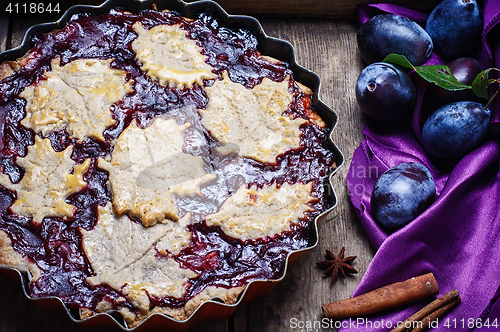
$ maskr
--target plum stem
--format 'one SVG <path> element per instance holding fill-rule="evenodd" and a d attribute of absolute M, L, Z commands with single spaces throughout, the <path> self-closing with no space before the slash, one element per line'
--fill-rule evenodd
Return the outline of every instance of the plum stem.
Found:
<path fill-rule="evenodd" d="M 499 87 L 488 101 L 485 105 L 484 108 L 487 109 L 489 108 L 494 100 L 498 95 L 500 92 L 500 87 Z"/>

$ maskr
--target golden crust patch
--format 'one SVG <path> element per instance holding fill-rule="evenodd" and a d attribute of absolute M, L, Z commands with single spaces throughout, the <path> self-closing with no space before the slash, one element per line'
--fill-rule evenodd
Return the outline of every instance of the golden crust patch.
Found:
<path fill-rule="evenodd" d="M 216 74 L 212 73 L 212 67 L 205 62 L 205 58 L 201 53 L 201 49 L 194 40 L 187 38 L 187 31 L 181 29 L 179 25 L 157 25 L 148 30 L 139 21 L 132 26 L 134 30 L 139 36 L 132 42 L 132 47 L 136 54 L 136 59 L 141 63 L 141 67 L 153 80 L 158 81 L 161 85 L 180 88 L 186 87 L 190 87 L 195 84 L 199 85 L 203 85 L 203 80 L 217 78 Z"/>
<path fill-rule="evenodd" d="M 99 158 L 99 166 L 110 173 L 110 182 L 113 193 L 113 207 L 117 214 L 129 213 L 140 219 L 145 226 L 150 226 L 168 219 L 176 220 L 180 217 L 174 200 L 174 194 L 178 196 L 191 196 L 199 193 L 201 185 L 214 179 L 216 174 L 205 174 L 202 158 L 183 153 L 182 149 L 184 144 L 183 133 L 189 124 L 178 125 L 173 119 L 167 120 L 159 118 L 149 127 L 142 129 L 136 126 L 134 121 L 118 138 L 109 162 Z"/>
<path fill-rule="evenodd" d="M 225 201 L 218 212 L 207 216 L 206 221 L 207 225 L 212 226 L 220 226 L 223 232 L 229 236 L 243 240 L 254 239 L 265 237 L 271 237 L 290 229 L 290 225 L 298 223 L 299 219 L 304 217 L 304 213 L 314 211 L 314 209 L 308 204 L 318 200 L 311 195 L 312 183 L 291 185 L 285 183 L 278 188 L 276 184 L 270 185 L 266 185 L 261 189 L 257 189 L 254 185 L 249 189 L 242 187 L 232 196 Z"/>
<path fill-rule="evenodd" d="M 293 119 L 283 113 L 287 111 L 293 97 L 288 90 L 289 84 L 289 77 L 279 84 L 265 77 L 262 83 L 249 90 L 241 84 L 232 82 L 225 71 L 222 80 L 216 81 L 212 87 L 207 87 L 206 91 L 209 98 L 207 109 L 198 110 L 202 117 L 202 123 L 218 141 L 225 143 L 234 143 L 239 149 L 239 153 L 243 156 L 256 159 L 262 162 L 275 163 L 278 155 L 299 147 L 301 131 L 298 127 L 308 121 L 300 118 Z"/>
<path fill-rule="evenodd" d="M 103 131 L 116 122 L 112 117 L 110 107 L 132 90 L 130 81 L 126 81 L 126 71 L 109 68 L 112 60 L 81 59 L 73 61 L 60 67 L 60 58 L 51 61 L 51 70 L 45 73 L 46 79 L 26 87 L 19 96 L 27 100 L 26 109 L 27 116 L 20 122 L 25 126 L 37 132 L 41 132 L 45 136 L 49 131 L 65 129 L 74 137 L 81 141 L 88 137 L 93 137 L 104 141 Z"/>
<path fill-rule="evenodd" d="M 83 175 L 90 165 L 89 158 L 82 165 L 77 165 L 70 157 L 73 151 L 72 145 L 60 152 L 54 152 L 49 139 L 42 139 L 35 135 L 35 144 L 28 147 L 28 154 L 23 158 L 17 158 L 17 164 L 24 169 L 25 173 L 20 182 L 13 185 L 4 174 L 0 179 L 0 183 L 9 189 L 17 191 L 17 198 L 10 209 L 15 213 L 31 217 L 37 223 L 41 223 L 44 217 L 48 216 L 71 217 L 74 212 L 75 207 L 65 202 L 66 198 L 71 194 L 79 191 L 85 187 L 86 183 L 83 179 Z"/>
<path fill-rule="evenodd" d="M 90 262 L 95 275 L 86 279 L 91 285 L 106 284 L 120 292 L 144 313 L 148 311 L 150 306 L 149 295 L 160 297 L 171 296 L 179 298 L 183 295 L 188 284 L 188 279 L 196 277 L 196 273 L 190 270 L 181 268 L 177 262 L 166 254 L 158 255 L 159 251 L 158 244 L 172 253 L 178 253 L 181 249 L 189 244 L 191 235 L 186 227 L 191 215 L 186 215 L 177 222 L 169 221 L 165 224 L 161 223 L 151 227 L 144 227 L 125 216 L 116 216 L 113 211 L 110 202 L 104 207 L 98 207 L 98 222 L 95 228 L 89 231 L 81 229 L 82 237 L 82 246 Z"/>

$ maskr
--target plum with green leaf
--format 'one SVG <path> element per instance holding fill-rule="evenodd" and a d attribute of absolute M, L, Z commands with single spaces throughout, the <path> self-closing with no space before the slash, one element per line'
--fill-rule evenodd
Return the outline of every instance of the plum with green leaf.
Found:
<path fill-rule="evenodd" d="M 432 83 L 426 90 L 426 98 L 429 102 L 431 109 L 435 110 L 440 107 L 454 102 L 463 101 L 473 101 L 480 102 L 485 100 L 475 95 L 472 89 L 467 89 L 451 91 L 440 87 Z M 447 64 L 451 74 L 455 77 L 458 82 L 471 86 L 475 79 L 482 71 L 481 67 L 477 60 L 469 57 L 462 57 L 454 60 Z"/>

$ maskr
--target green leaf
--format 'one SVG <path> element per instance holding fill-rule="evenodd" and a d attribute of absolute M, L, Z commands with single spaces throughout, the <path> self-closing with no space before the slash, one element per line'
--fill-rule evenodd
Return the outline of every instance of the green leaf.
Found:
<path fill-rule="evenodd" d="M 443 65 L 427 65 L 425 66 L 419 66 L 415 67 L 416 73 L 429 82 L 433 83 L 447 90 L 454 91 L 470 89 L 472 88 L 470 85 L 464 84 L 460 82 L 451 74 L 451 70 L 447 66 Z"/>
<path fill-rule="evenodd" d="M 406 68 L 413 69 L 415 68 L 407 59 L 405 56 L 397 54 L 390 54 L 382 61 L 385 62 L 386 62 L 398 65 Z"/>
<path fill-rule="evenodd" d="M 487 91 L 488 87 L 492 82 L 496 82 L 496 80 L 489 80 L 488 76 L 491 70 L 492 71 L 493 70 L 500 71 L 499 69 L 495 68 L 490 68 L 483 71 L 477 75 L 472 84 L 472 89 L 475 94 L 479 97 L 481 98 L 488 99 L 488 95 Z"/>
<path fill-rule="evenodd" d="M 403 67 L 415 70 L 416 73 L 427 81 L 435 84 L 447 90 L 455 91 L 460 90 L 471 89 L 472 87 L 468 85 L 461 83 L 452 75 L 450 70 L 447 66 L 443 65 L 434 65 L 414 66 L 407 60 L 405 56 L 396 54 L 390 54 L 382 61 L 402 66 Z"/>
<path fill-rule="evenodd" d="M 471 85 L 467 85 L 460 82 L 451 74 L 451 70 L 446 65 L 433 65 L 415 66 L 410 63 L 405 56 L 396 54 L 390 54 L 382 61 L 398 65 L 405 68 L 412 69 L 420 76 L 427 81 L 435 84 L 447 90 L 454 91 L 470 89 L 478 96 L 485 99 L 488 99 L 488 93 L 487 91 L 490 84 L 495 83 L 500 83 L 500 80 L 496 79 L 489 79 L 488 75 L 493 70 L 500 72 L 500 69 L 496 68 L 490 68 L 485 70 L 478 74 Z"/>

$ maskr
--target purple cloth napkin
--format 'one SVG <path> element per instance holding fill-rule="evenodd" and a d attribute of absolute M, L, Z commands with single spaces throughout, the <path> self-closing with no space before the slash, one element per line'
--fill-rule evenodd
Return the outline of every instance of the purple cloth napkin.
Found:
<path fill-rule="evenodd" d="M 359 295 L 388 284 L 431 272 L 436 276 L 441 295 L 454 289 L 458 289 L 463 302 L 449 314 L 439 321 L 436 331 L 500 331 L 500 227 L 500 103 L 498 99 L 490 108 L 492 112 L 489 137 L 481 146 L 467 155 L 456 165 L 449 167 L 436 164 L 426 153 L 420 143 L 421 128 L 431 111 L 422 106 L 428 84 L 413 73 L 412 77 L 418 89 L 418 101 L 411 118 L 396 124 L 384 126 L 366 120 L 364 130 L 365 139 L 354 153 L 347 178 L 351 201 L 372 244 L 378 251 L 353 295 Z M 371 217 L 370 196 L 377 178 L 387 169 L 400 163 L 409 161 L 419 162 L 427 166 L 435 179 L 438 198 L 427 210 L 405 227 L 391 234 L 380 228 Z M 500 1 L 485 0 L 483 5 L 484 17 L 483 46 L 475 56 L 484 69 L 492 67 L 500 68 L 500 27 L 495 25 L 500 21 Z M 362 319 L 344 320 L 341 331 L 389 331 L 434 299 L 427 299 L 408 306 Z M 357 10 L 360 25 L 374 15 L 386 12 L 405 16 L 424 26 L 428 15 L 390 4 L 362 5 Z M 438 55 L 434 54 L 426 64 L 446 63 Z M 483 324 L 481 329 L 475 322 L 481 320 Z M 489 322 L 489 328 L 484 325 Z"/>

